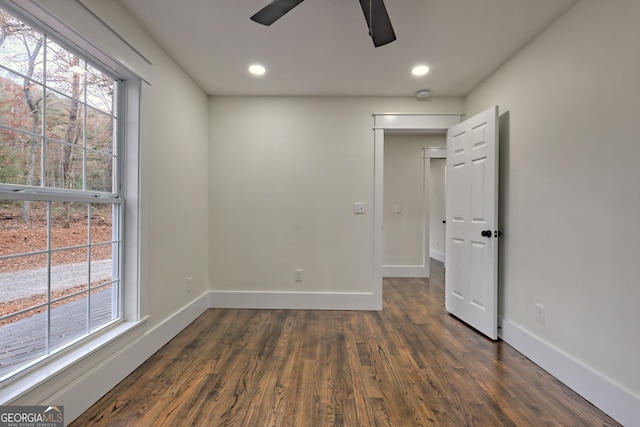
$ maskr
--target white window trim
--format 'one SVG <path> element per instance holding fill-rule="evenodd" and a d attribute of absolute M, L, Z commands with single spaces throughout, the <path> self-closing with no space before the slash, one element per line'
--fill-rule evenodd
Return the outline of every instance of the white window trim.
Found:
<path fill-rule="evenodd" d="M 142 202 L 141 204 L 140 129 L 140 106 L 143 82 L 139 79 L 130 79 L 126 81 L 127 87 L 124 91 L 125 96 L 122 97 L 124 126 L 120 126 L 122 144 L 121 148 L 123 157 L 118 165 L 122 169 L 121 174 L 122 193 L 125 201 L 124 206 L 121 257 L 121 271 L 123 299 L 122 304 L 124 321 L 139 321 L 142 317 L 141 310 L 140 291 L 141 277 L 140 273 L 141 235 L 140 217 Z"/>

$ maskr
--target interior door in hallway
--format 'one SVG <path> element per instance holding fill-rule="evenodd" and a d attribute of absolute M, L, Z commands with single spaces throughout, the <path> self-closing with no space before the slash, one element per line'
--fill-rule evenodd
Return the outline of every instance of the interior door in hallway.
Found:
<path fill-rule="evenodd" d="M 498 209 L 498 107 L 495 106 L 450 128 L 447 133 L 446 196 L 446 251 L 445 304 L 447 311 L 492 339 L 497 339 L 497 315 Z"/>

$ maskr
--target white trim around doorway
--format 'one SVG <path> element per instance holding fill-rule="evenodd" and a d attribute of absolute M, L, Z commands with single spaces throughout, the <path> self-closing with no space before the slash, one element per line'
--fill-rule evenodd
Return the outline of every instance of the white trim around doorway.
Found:
<path fill-rule="evenodd" d="M 380 302 L 380 308 L 382 304 L 382 281 L 384 276 L 383 255 L 383 203 L 384 149 L 384 137 L 385 131 L 412 132 L 444 132 L 449 128 L 461 122 L 462 114 L 413 114 L 383 113 L 381 114 L 373 114 L 374 120 L 374 204 L 373 211 L 374 233 L 373 270 L 374 291 Z"/>

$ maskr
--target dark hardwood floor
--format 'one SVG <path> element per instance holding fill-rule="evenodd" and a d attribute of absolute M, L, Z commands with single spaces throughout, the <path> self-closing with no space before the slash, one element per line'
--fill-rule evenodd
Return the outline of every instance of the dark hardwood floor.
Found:
<path fill-rule="evenodd" d="M 433 262 L 431 279 L 384 279 L 384 307 L 382 312 L 211 309 L 206 312 L 70 425 L 77 426 L 291 426 L 297 427 L 354 426 L 613 426 L 617 423 L 503 342 L 491 342 L 444 312 L 443 264 Z"/>

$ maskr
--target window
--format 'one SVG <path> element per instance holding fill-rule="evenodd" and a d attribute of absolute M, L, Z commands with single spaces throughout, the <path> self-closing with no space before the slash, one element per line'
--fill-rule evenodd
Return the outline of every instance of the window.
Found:
<path fill-rule="evenodd" d="M 0 383 L 7 380 L 122 318 L 122 280 L 121 276 L 122 226 L 124 209 L 122 159 L 119 153 L 118 103 L 123 84 L 85 55 L 80 54 L 0 8 Z"/>

